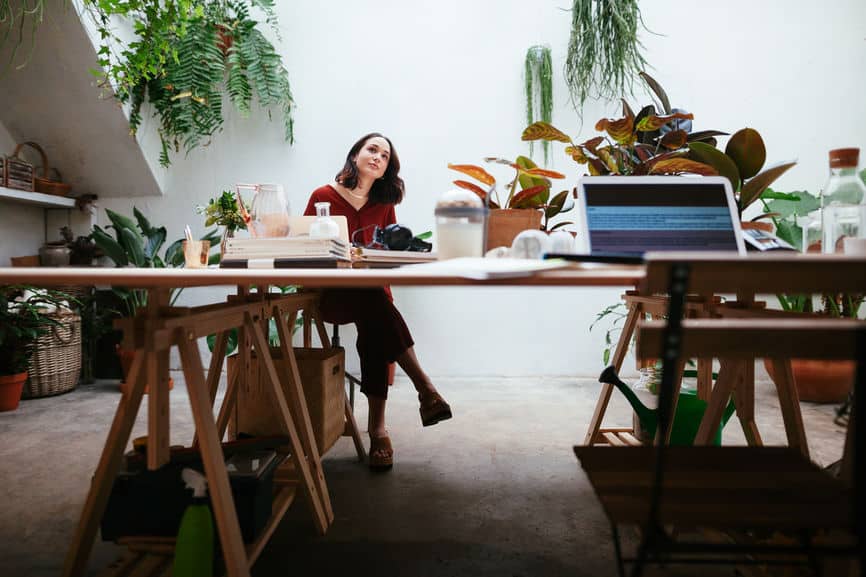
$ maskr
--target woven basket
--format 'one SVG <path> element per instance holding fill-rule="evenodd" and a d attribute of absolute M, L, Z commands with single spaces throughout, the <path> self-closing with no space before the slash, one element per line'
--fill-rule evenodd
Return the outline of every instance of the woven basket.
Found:
<path fill-rule="evenodd" d="M 69 302 L 70 308 L 79 309 L 92 294 L 94 287 L 93 285 L 59 285 L 54 287 L 57 291 L 65 293 L 71 297 L 77 299 L 78 303 Z"/>
<path fill-rule="evenodd" d="M 59 179 L 55 180 L 50 177 L 50 171 L 47 156 L 41 146 L 34 142 L 28 141 L 17 145 L 12 155 L 16 157 L 22 147 L 28 146 L 36 150 L 42 158 L 42 176 L 33 175 L 33 186 L 36 192 L 60 196 L 68 196 L 71 189 L 71 185 L 58 181 L 61 178 L 59 172 L 55 168 L 54 171 Z"/>
<path fill-rule="evenodd" d="M 82 359 L 81 336 L 81 319 L 78 314 L 64 311 L 45 315 L 56 319 L 60 324 L 50 326 L 45 334 L 39 336 L 34 344 L 34 353 L 31 358 L 28 370 L 29 377 L 21 398 L 32 398 L 50 396 L 67 392 L 75 388 L 79 380 Z"/>

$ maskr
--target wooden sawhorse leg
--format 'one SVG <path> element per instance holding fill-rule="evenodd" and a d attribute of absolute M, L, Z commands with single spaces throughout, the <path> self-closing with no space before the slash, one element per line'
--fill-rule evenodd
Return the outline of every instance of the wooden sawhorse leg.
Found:
<path fill-rule="evenodd" d="M 643 312 L 643 307 L 638 301 L 630 304 L 625 323 L 621 332 L 619 340 L 613 356 L 612 363 L 613 367 L 619 372 L 629 346 L 636 324 Z M 589 427 L 584 440 L 584 445 L 593 445 L 596 441 L 614 386 L 608 383 L 603 383 Z"/>
<path fill-rule="evenodd" d="M 119 471 L 122 457 L 125 450 L 141 404 L 145 385 L 143 374 L 145 351 L 138 349 L 125 380 L 129 386 L 121 397 L 87 496 L 72 542 L 65 559 L 62 575 L 66 577 L 76 577 L 84 574 L 88 558 L 93 546 L 99 524 L 106 507 L 114 479 Z"/>

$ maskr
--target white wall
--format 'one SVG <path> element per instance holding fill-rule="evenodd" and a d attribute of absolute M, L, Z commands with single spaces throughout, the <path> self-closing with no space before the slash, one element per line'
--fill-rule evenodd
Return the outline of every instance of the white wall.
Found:
<path fill-rule="evenodd" d="M 478 163 L 487 155 L 513 157 L 529 150 L 519 139 L 524 126 L 523 59 L 527 47 L 542 42 L 553 48 L 555 124 L 579 142 L 595 135 L 593 127 L 598 117 L 619 115 L 619 103 L 588 102 L 583 127 L 568 101 L 562 73 L 570 23 L 565 1 L 542 0 L 531 3 L 501 0 L 377 1 L 329 0 L 320 2 L 280 2 L 278 12 L 284 41 L 281 47 L 297 101 L 295 146 L 284 144 L 279 117 L 271 122 L 259 110 L 247 121 L 230 114 L 225 130 L 206 148 L 178 156 L 169 171 L 153 168 L 164 187 L 164 197 L 134 200 L 158 222 L 166 224 L 175 238 L 186 223 L 204 229 L 192 208 L 235 182 L 280 182 L 286 186 L 295 214 L 302 210 L 310 191 L 333 178 L 355 138 L 371 130 L 390 135 L 401 158 L 408 197 L 398 209 L 398 219 L 417 232 L 433 229 L 434 202 L 455 177 L 446 163 Z M 866 4 L 860 0 L 837 0 L 826 6 L 806 0 L 695 2 L 684 0 L 657 0 L 640 3 L 646 25 L 657 34 L 641 33 L 652 75 L 665 87 L 674 105 L 695 113 L 694 129 L 736 130 L 747 125 L 758 129 L 766 140 L 769 163 L 796 158 L 800 163 L 779 181 L 777 188 L 818 190 L 824 179 L 829 148 L 866 145 L 866 85 L 862 71 L 866 56 Z M 446 289 L 396 289 L 396 300 L 414 332 L 421 361 L 432 375 L 598 374 L 604 331 L 588 332 L 588 327 L 601 307 L 617 301 L 620 289 Z M 552 168 L 568 173 L 569 187 L 584 172 L 554 145 Z M 132 199 L 103 199 L 102 205 L 129 211 Z M 146 129 L 143 135 L 147 156 L 155 162 L 157 152 Z M 650 101 L 642 92 L 628 101 L 636 108 Z M 502 182 L 510 175 L 497 171 Z"/>

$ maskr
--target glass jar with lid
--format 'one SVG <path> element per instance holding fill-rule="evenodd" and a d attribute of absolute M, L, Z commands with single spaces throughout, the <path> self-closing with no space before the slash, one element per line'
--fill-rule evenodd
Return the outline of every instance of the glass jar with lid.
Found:
<path fill-rule="evenodd" d="M 866 255 L 866 187 L 857 173 L 859 154 L 859 148 L 832 149 L 829 154 L 830 168 L 830 175 L 821 196 L 822 204 L 822 252 L 827 253 L 838 253 L 843 252 L 847 254 Z"/>
<path fill-rule="evenodd" d="M 469 191 L 460 189 L 452 189 L 443 194 L 438 201 L 435 209 L 436 223 L 436 249 L 439 260 L 460 257 L 480 257 L 483 253 L 485 242 L 487 214 L 488 210 L 477 195 Z"/>
<path fill-rule="evenodd" d="M 315 221 L 310 225 L 309 234 L 311 238 L 339 238 L 339 227 L 336 221 L 330 215 L 330 202 L 316 202 L 315 207 L 317 215 Z"/>

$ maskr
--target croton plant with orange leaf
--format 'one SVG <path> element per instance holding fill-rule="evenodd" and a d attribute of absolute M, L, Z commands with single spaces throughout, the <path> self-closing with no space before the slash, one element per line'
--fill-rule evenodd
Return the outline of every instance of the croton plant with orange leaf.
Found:
<path fill-rule="evenodd" d="M 504 208 L 509 209 L 524 209 L 539 210 L 543 212 L 541 230 L 554 230 L 573 223 L 569 221 L 559 222 L 550 227 L 550 219 L 573 208 L 574 202 L 567 189 L 550 197 L 552 183 L 551 179 L 564 179 L 565 175 L 555 171 L 539 168 L 529 157 L 519 156 L 515 161 L 494 157 L 484 158 L 485 162 L 509 166 L 516 171 L 514 178 L 507 184 L 508 196 L 504 204 L 500 202 L 495 177 L 480 166 L 468 164 L 448 164 L 448 168 L 469 176 L 489 188 L 485 189 L 472 182 L 458 179 L 452 182 L 457 186 L 474 192 L 492 209 Z"/>
<path fill-rule="evenodd" d="M 605 133 L 576 145 L 569 136 L 549 123 L 537 122 L 527 127 L 521 136 L 524 141 L 556 141 L 566 143 L 565 151 L 577 164 L 586 165 L 590 175 L 678 175 L 682 174 L 721 175 L 729 179 L 736 196 L 740 213 L 760 197 L 767 187 L 797 162 L 787 162 L 762 170 L 766 159 L 766 151 L 762 136 L 753 128 L 743 128 L 730 137 L 724 151 L 718 150 L 716 137 L 729 135 L 718 130 L 690 131 L 693 114 L 671 108 L 667 94 L 654 79 L 645 73 L 640 75 L 659 100 L 661 113 L 654 103 L 645 106 L 636 114 L 623 98 L 622 103 L 623 117 L 616 119 L 603 118 L 596 123 L 595 130 Z"/>

